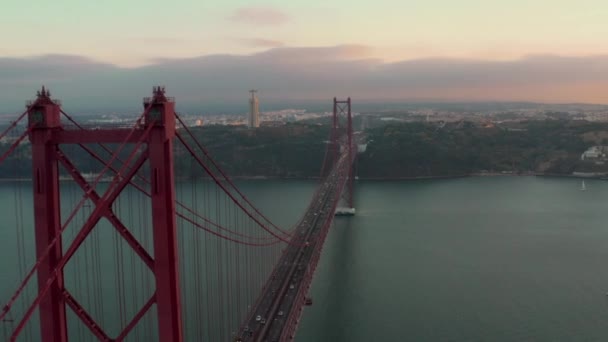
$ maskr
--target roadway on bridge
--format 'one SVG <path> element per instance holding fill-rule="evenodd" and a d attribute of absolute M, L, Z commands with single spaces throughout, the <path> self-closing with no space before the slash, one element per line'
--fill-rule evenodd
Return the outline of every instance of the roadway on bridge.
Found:
<path fill-rule="evenodd" d="M 306 213 L 294 231 L 295 234 L 280 259 L 255 308 L 246 323 L 241 329 L 239 336 L 236 340 L 246 342 L 279 341 L 293 310 L 299 310 L 303 303 L 296 303 L 301 286 L 312 260 L 315 250 L 321 248 L 322 239 L 318 238 L 324 227 L 326 222 L 331 220 L 334 214 L 333 209 L 340 196 L 340 190 L 344 181 L 339 172 L 347 161 L 347 154 L 343 153 L 330 174 L 319 187 Z"/>

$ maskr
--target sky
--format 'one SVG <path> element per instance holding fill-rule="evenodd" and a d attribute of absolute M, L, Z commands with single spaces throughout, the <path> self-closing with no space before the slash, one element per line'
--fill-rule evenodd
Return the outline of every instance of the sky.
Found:
<path fill-rule="evenodd" d="M 0 50 L 0 100 L 12 104 L 15 98 L 31 97 L 33 85 L 45 83 L 52 89 L 57 88 L 68 98 L 92 97 L 90 103 L 96 106 L 95 89 L 108 87 L 125 96 L 137 96 L 149 91 L 151 84 L 144 87 L 143 81 L 162 83 L 175 95 L 193 103 L 209 101 L 236 101 L 252 87 L 260 88 L 261 104 L 264 98 L 324 99 L 344 91 L 365 100 L 418 100 L 423 99 L 477 101 L 593 102 L 608 103 L 608 43 L 608 2 L 597 0 L 514 0 L 506 1 L 484 0 L 387 0 L 365 1 L 325 0 L 256 1 L 234 0 L 211 1 L 69 0 L 42 1 L 3 0 L 0 15 L 0 30 L 4 33 Z M 98 85 L 87 89 L 83 74 Z M 345 79 L 362 83 L 344 85 Z M 387 69 L 398 74 L 387 75 Z M 175 77 L 180 72 L 185 79 Z M 136 88 L 126 88 L 125 82 Z"/>

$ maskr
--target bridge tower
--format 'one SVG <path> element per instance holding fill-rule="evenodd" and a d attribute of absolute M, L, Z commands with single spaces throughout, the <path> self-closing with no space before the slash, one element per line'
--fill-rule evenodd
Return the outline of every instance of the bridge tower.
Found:
<path fill-rule="evenodd" d="M 61 128 L 60 115 L 60 101 L 50 99 L 50 92 L 43 86 L 35 101 L 29 103 L 28 126 L 32 128 L 29 136 L 32 147 L 32 152 L 34 223 L 36 248 L 36 258 L 42 261 L 38 269 L 38 285 L 39 291 L 43 291 L 46 283 L 50 280 L 54 271 L 59 271 L 45 297 L 41 300 L 39 305 L 41 334 L 43 342 L 57 341 L 62 342 L 67 341 L 67 324 L 65 304 L 62 294 L 64 290 L 64 281 L 63 268 L 59 267 L 59 263 L 62 258 L 62 249 L 61 240 L 51 245 L 56 236 L 60 233 L 61 227 L 58 159 L 56 153 L 58 149 L 58 144 L 50 139 L 53 132 Z M 44 258 L 47 248 L 49 248 L 48 257 Z"/>
<path fill-rule="evenodd" d="M 39 304 L 40 324 L 42 342 L 67 342 L 66 303 L 98 339 L 105 341 L 122 341 L 149 310 L 156 304 L 159 341 L 183 341 L 178 265 L 173 154 L 173 139 L 175 135 L 175 122 L 174 99 L 165 96 L 164 87 L 154 87 L 153 96 L 144 99 L 144 113 L 133 129 L 117 128 L 86 130 L 64 129 L 60 120 L 62 111 L 60 102 L 51 98 L 48 90 L 43 87 L 34 101 L 28 103 L 29 138 L 32 145 L 33 187 L 36 254 L 40 264 L 37 271 L 38 283 L 38 293 L 36 299 L 17 326 L 13 335 L 15 339 L 32 316 L 37 302 Z M 125 241 L 150 269 L 154 275 L 156 290 L 117 337 L 110 337 L 85 309 L 75 299 L 64 285 L 64 267 L 93 230 L 101 218 L 106 218 L 116 229 Z M 90 185 L 60 148 L 60 144 L 89 144 L 93 143 L 134 144 L 133 151 L 116 174 L 104 193 L 97 193 L 95 186 L 96 180 Z M 150 255 L 112 211 L 112 205 L 147 160 L 150 164 L 150 188 L 152 208 L 151 216 L 154 257 Z M 62 229 L 58 164 L 63 165 L 76 183 L 84 190 L 87 198 L 96 205 L 67 249 L 63 250 L 60 235 Z M 111 167 L 111 160 L 105 168 Z"/>
<path fill-rule="evenodd" d="M 344 189 L 342 193 L 342 198 L 343 206 L 339 206 L 336 210 L 336 215 L 355 215 L 355 210 L 353 201 L 354 181 L 354 163 L 357 151 L 356 147 L 356 143 L 353 139 L 353 129 L 351 105 L 351 98 L 349 97 L 345 100 L 338 100 L 334 96 L 333 103 L 332 129 L 330 146 L 333 154 L 332 159 L 332 166 L 336 162 L 339 155 L 346 149 L 347 158 L 349 159 L 349 169 L 346 173 L 347 181 Z"/>

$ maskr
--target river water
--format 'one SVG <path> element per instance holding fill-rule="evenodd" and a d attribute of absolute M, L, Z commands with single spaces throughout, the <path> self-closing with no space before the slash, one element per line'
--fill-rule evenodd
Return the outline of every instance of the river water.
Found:
<path fill-rule="evenodd" d="M 357 217 L 338 220 L 329 236 L 312 291 L 314 305 L 305 312 L 296 341 L 608 341 L 608 218 L 608 182 L 587 181 L 587 191 L 580 191 L 580 180 L 525 177 L 488 177 L 408 182 L 361 182 L 357 188 Z"/>
<path fill-rule="evenodd" d="M 296 342 L 388 341 L 608 341 L 608 210 L 608 182 L 587 180 L 587 191 L 580 191 L 580 181 L 575 179 L 524 177 L 476 177 L 453 179 L 414 181 L 360 181 L 356 183 L 356 217 L 336 219 L 328 237 L 312 288 L 313 306 L 305 308 Z M 240 184 L 244 192 L 272 218 L 284 226 L 292 225 L 304 209 L 316 183 L 307 181 L 245 181 Z M 0 228 L 0 299 L 4 300 L 15 288 L 14 258 L 13 228 L 15 185 L 0 185 Z M 30 183 L 23 183 L 23 196 L 28 197 Z"/>

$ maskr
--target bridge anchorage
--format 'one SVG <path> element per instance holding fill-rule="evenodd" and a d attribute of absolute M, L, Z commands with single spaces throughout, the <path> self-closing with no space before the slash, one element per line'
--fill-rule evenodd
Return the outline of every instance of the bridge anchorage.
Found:
<path fill-rule="evenodd" d="M 20 195 L 15 202 L 15 214 L 31 209 L 31 217 L 18 220 L 15 230 L 19 266 L 17 289 L 0 308 L 0 331 L 6 341 L 31 340 L 45 342 L 91 341 L 288 341 L 293 339 L 304 307 L 313 303 L 308 293 L 324 242 L 341 200 L 347 214 L 354 214 L 352 192 L 357 136 L 353 136 L 351 102 L 334 100 L 332 126 L 321 173 L 321 180 L 303 216 L 291 230 L 283 230 L 269 220 L 236 186 L 197 139 L 195 129 L 190 129 L 175 111 L 175 99 L 166 96 L 164 87 L 154 87 L 152 96 L 143 99 L 144 110 L 132 125 L 88 127 L 77 122 L 61 108 L 61 104 L 43 87 L 34 100 L 27 103 L 27 108 L 0 136 L 0 141 L 21 127 L 23 131 L 3 145 L 8 150 L 0 156 L 0 167 L 12 153 L 31 147 L 32 205 L 23 204 Z M 175 176 L 178 162 L 180 178 L 187 171 L 190 176 L 186 185 Z M 23 236 L 31 236 L 32 246 L 27 249 Z M 5 299 L 4 287 L 0 285 L 0 301 Z M 27 137 L 31 146 L 19 146 Z"/>

